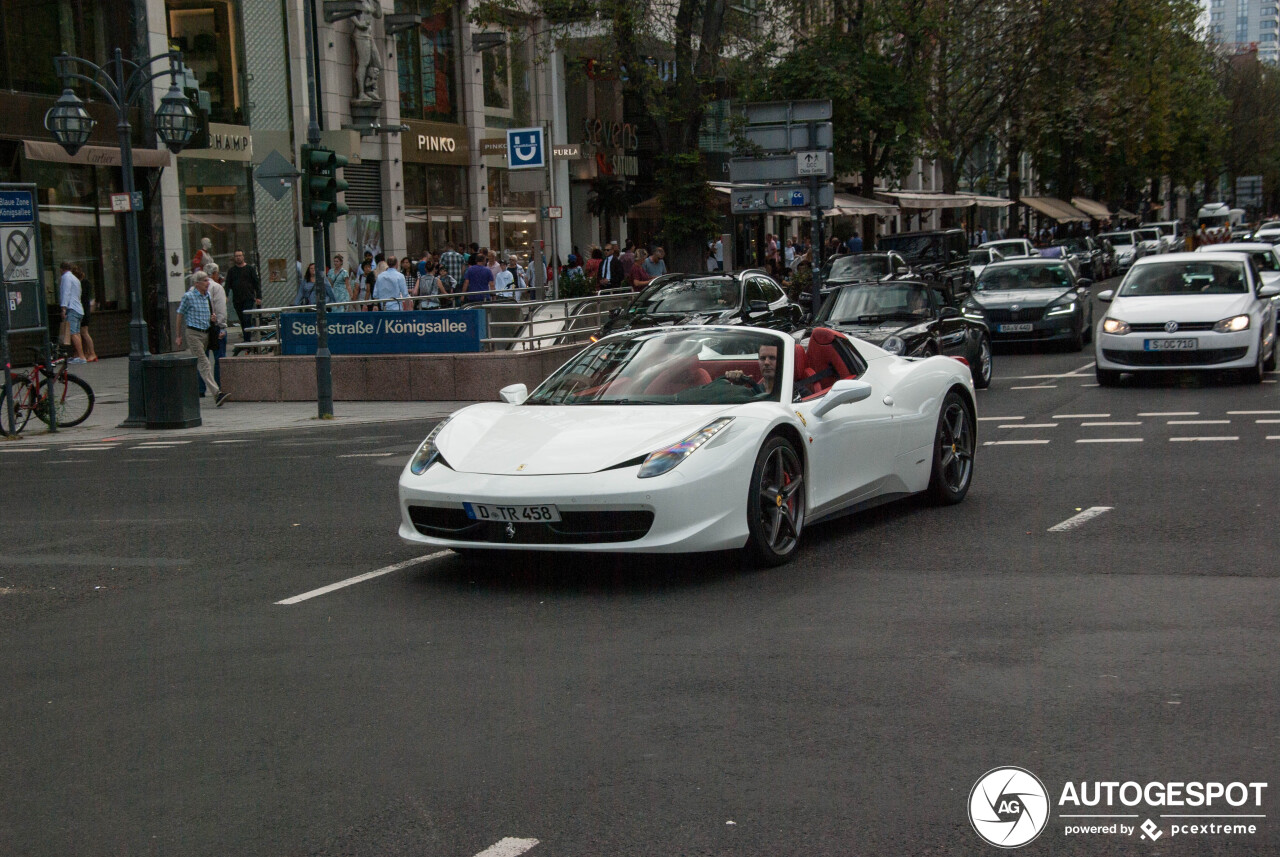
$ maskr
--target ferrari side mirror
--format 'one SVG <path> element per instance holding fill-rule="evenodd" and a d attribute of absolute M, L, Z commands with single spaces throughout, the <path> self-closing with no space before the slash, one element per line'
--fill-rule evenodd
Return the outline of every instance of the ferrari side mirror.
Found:
<path fill-rule="evenodd" d="M 813 411 L 814 416 L 821 418 L 836 407 L 845 404 L 858 402 L 867 399 L 872 394 L 872 386 L 864 381 L 853 379 L 843 379 L 836 382 L 819 402 Z"/>
<path fill-rule="evenodd" d="M 519 383 L 502 388 L 499 392 L 499 396 L 503 402 L 515 405 L 522 404 L 528 397 L 528 390 L 526 384 Z"/>

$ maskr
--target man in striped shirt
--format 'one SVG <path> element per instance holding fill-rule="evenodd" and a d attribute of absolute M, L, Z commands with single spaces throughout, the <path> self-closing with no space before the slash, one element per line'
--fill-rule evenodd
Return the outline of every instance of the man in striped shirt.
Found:
<path fill-rule="evenodd" d="M 216 407 L 221 407 L 229 397 L 220 388 L 214 378 L 211 365 L 207 355 L 210 336 L 219 336 L 221 331 L 214 317 L 209 296 L 209 276 L 201 271 L 194 274 L 192 286 L 184 295 L 177 310 L 177 329 L 175 344 L 181 349 L 185 335 L 187 351 L 197 358 L 198 372 L 208 390 L 213 393 Z"/>
<path fill-rule="evenodd" d="M 455 286 L 461 283 L 466 267 L 466 260 L 464 256 L 456 251 L 454 243 L 448 241 L 446 251 L 440 255 L 439 260 Z"/>

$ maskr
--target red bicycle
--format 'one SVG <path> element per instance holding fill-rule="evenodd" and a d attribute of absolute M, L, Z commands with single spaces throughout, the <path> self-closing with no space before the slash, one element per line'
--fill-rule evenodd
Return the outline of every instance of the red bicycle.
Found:
<path fill-rule="evenodd" d="M 35 355 L 34 365 L 25 373 L 11 372 L 13 399 L 12 417 L 3 386 L 0 386 L 0 426 L 6 434 L 17 434 L 24 429 L 32 416 L 49 425 L 51 410 L 58 428 L 77 426 L 88 418 L 94 406 L 95 398 L 91 387 L 83 380 L 67 371 L 67 359 L 65 355 L 52 360 L 52 368 L 45 366 L 40 349 L 32 348 Z M 51 374 L 53 378 L 54 407 L 50 408 L 48 379 Z"/>

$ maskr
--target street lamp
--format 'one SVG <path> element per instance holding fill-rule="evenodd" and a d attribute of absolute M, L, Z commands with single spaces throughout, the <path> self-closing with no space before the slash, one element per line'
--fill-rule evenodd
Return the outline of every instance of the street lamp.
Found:
<path fill-rule="evenodd" d="M 132 313 L 130 324 L 129 400 L 128 415 L 121 427 L 144 427 L 146 423 L 142 361 L 148 355 L 147 326 L 144 318 L 136 214 L 132 201 L 134 196 L 133 158 L 129 111 L 144 104 L 150 110 L 152 81 L 166 74 L 170 75 L 171 85 L 155 115 L 156 133 L 163 144 L 175 154 L 188 144 L 198 129 L 198 119 L 177 83 L 184 70 L 181 51 L 172 51 L 138 62 L 124 59 L 118 47 L 105 67 L 64 53 L 54 59 L 55 69 L 65 88 L 61 96 L 45 117 L 45 127 L 70 155 L 76 154 L 88 140 L 95 123 L 71 88 L 72 81 L 81 81 L 103 95 L 116 111 L 118 136 L 121 153 L 122 189 L 132 202 L 125 215 L 128 272 Z M 151 66 L 166 60 L 168 67 L 152 71 Z"/>

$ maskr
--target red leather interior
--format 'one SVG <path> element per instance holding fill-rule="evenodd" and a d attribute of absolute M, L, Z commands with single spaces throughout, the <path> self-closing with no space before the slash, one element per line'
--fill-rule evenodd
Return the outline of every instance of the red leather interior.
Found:
<path fill-rule="evenodd" d="M 643 393 L 649 395 L 671 395 L 710 383 L 712 379 L 709 373 L 700 366 L 696 355 L 689 355 L 665 370 L 649 383 Z"/>
<path fill-rule="evenodd" d="M 804 348 L 801 344 L 796 343 L 794 347 L 794 357 L 793 380 L 797 382 L 816 374 L 809 366 L 807 355 Z"/>
<path fill-rule="evenodd" d="M 817 328 L 812 331 L 807 352 L 808 364 L 814 374 L 820 374 L 829 369 L 835 373 L 813 385 L 814 392 L 823 392 L 831 387 L 836 380 L 852 377 L 854 373 L 841 357 L 832 344 L 837 337 L 836 331 L 826 328 Z"/>

